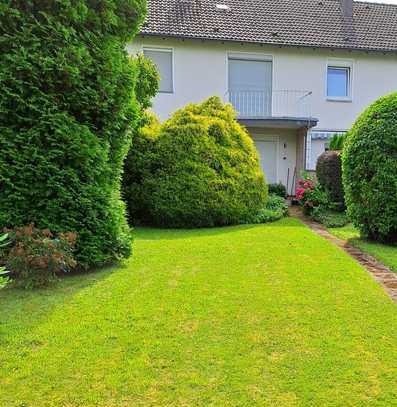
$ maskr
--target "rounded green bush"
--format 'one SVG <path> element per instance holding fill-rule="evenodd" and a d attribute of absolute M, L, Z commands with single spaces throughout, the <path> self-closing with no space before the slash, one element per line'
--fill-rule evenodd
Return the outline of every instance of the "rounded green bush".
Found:
<path fill-rule="evenodd" d="M 375 240 L 390 242 L 397 242 L 397 92 L 379 99 L 366 110 L 358 119 L 348 134 L 343 151 L 343 180 L 348 213 L 354 224 L 361 232 L 365 236 Z"/>
<path fill-rule="evenodd" d="M 137 70 L 125 50 L 125 45 L 136 33 L 144 16 L 146 2 L 142 0 L 62 0 L 52 1 L 30 0 L 5 1 L 0 7 L 0 89 L 0 228 L 21 226 L 33 223 L 40 229 L 48 228 L 55 233 L 69 231 L 77 232 L 76 258 L 82 267 L 101 265 L 130 254 L 131 240 L 123 203 L 120 198 L 120 183 L 124 159 L 130 143 L 132 125 L 136 125 L 139 109 L 134 93 Z"/>
<path fill-rule="evenodd" d="M 326 151 L 320 155 L 317 161 L 316 170 L 316 175 L 318 180 L 320 184 L 323 188 L 328 194 L 331 202 L 343 204 L 344 200 L 344 194 L 342 180 L 342 170 L 341 153 L 338 151 Z"/>
<path fill-rule="evenodd" d="M 155 120 L 150 120 L 149 126 L 142 130 L 134 141 L 128 160 L 129 174 L 125 179 L 126 196 L 132 220 L 161 226 L 176 227 L 199 227 L 234 224 L 250 221 L 266 203 L 267 189 L 264 177 L 259 165 L 258 158 L 253 142 L 247 133 L 237 122 L 233 108 L 229 105 L 223 105 L 219 98 L 213 97 L 201 104 L 191 104 L 176 112 L 173 117 L 160 126 Z"/>

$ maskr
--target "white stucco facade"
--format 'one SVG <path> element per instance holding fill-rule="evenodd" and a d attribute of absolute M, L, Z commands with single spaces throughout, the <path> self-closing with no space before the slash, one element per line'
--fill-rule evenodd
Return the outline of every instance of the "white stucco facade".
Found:
<path fill-rule="evenodd" d="M 176 110 L 191 102 L 199 102 L 215 94 L 228 101 L 228 55 L 237 53 L 266 56 L 273 62 L 272 86 L 273 90 L 298 90 L 311 92 L 311 116 L 319 120 L 313 131 L 344 131 L 349 129 L 359 114 L 372 102 L 381 96 L 397 90 L 397 54 L 370 53 L 315 49 L 278 47 L 210 41 L 170 39 L 154 37 L 138 37 L 128 48 L 129 53 L 134 54 L 146 48 L 166 48 L 172 50 L 173 66 L 173 93 L 159 93 L 153 102 L 153 109 L 163 121 Z M 351 66 L 351 87 L 349 100 L 337 101 L 327 99 L 327 65 L 340 63 Z M 284 147 L 278 150 L 279 157 L 278 168 L 278 181 L 285 183 L 288 167 L 293 172 L 296 145 L 296 141 L 290 133 L 287 144 L 284 139 L 289 131 L 265 129 L 262 133 L 276 136 L 280 141 L 279 147 L 286 145 L 289 152 L 286 158 L 282 155 Z M 253 139 L 261 130 L 256 128 L 253 135 Z"/>

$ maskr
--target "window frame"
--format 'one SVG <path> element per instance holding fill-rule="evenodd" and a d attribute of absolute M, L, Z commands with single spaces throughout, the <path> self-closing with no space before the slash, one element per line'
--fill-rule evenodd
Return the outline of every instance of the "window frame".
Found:
<path fill-rule="evenodd" d="M 159 90 L 158 93 L 165 94 L 174 94 L 175 92 L 175 74 L 174 53 L 174 48 L 172 47 L 149 46 L 148 46 L 142 46 L 142 52 L 145 56 L 145 51 L 153 52 L 157 52 L 170 53 L 171 55 L 171 81 L 172 81 L 171 85 L 171 90 L 169 91 Z"/>
<path fill-rule="evenodd" d="M 325 75 L 325 97 L 327 101 L 340 102 L 353 102 L 353 69 L 354 61 L 352 60 L 332 59 L 328 59 L 326 64 Z M 347 77 L 347 96 L 332 96 L 328 95 L 328 73 L 330 68 L 347 70 L 348 79 Z"/>

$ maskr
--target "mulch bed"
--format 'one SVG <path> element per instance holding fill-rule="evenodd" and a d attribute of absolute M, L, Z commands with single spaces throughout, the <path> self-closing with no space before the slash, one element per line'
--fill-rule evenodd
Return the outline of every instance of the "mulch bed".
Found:
<path fill-rule="evenodd" d="M 304 215 L 301 209 L 293 206 L 289 208 L 290 215 L 299 219 L 317 234 L 330 241 L 342 249 L 361 264 L 370 274 L 384 289 L 393 301 L 397 303 L 397 274 L 373 257 L 363 252 L 357 248 L 349 245 L 348 241 L 340 239 L 329 233 L 323 225 L 316 222 Z"/>

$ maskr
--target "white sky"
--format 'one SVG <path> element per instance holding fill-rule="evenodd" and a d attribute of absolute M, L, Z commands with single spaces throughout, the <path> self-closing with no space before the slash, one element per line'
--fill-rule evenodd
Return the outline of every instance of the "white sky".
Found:
<path fill-rule="evenodd" d="M 379 3 L 396 4 L 397 4 L 397 0 L 358 0 L 361 1 L 366 1 Z"/>

